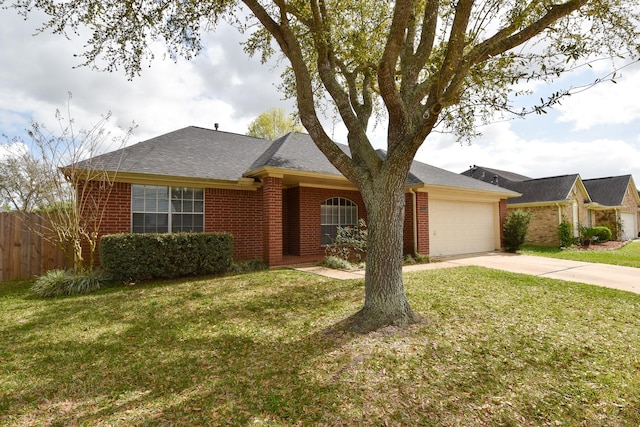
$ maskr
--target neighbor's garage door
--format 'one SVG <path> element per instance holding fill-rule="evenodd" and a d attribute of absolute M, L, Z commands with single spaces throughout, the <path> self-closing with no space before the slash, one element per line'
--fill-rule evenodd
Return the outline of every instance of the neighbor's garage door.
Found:
<path fill-rule="evenodd" d="M 451 201 L 429 200 L 429 229 L 430 239 L 429 244 L 431 256 L 439 256 L 463 254 L 492 251 L 496 249 L 494 203 L 476 203 Z"/>
<path fill-rule="evenodd" d="M 623 240 L 631 240 L 636 238 L 638 232 L 637 215 L 633 213 L 621 213 L 622 231 L 623 236 Z"/>

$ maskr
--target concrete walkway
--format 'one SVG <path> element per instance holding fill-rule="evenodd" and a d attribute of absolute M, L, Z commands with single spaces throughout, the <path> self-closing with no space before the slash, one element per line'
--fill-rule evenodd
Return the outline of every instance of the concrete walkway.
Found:
<path fill-rule="evenodd" d="M 561 280 L 590 284 L 628 291 L 640 294 L 640 269 L 636 268 L 583 262 L 535 256 L 493 252 L 483 254 L 452 258 L 448 258 L 432 263 L 407 266 L 403 267 L 404 272 L 475 265 L 495 269 Z M 298 268 L 298 270 L 342 280 L 364 278 L 364 270 L 350 271 L 342 271 L 316 266 L 310 267 Z"/>

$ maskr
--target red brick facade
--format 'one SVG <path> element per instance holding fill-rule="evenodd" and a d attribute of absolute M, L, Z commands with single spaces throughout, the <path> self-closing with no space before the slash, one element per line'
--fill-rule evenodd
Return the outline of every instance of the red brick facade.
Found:
<path fill-rule="evenodd" d="M 300 186 L 283 189 L 282 177 L 264 177 L 260 188 L 253 190 L 218 189 L 210 188 L 205 189 L 204 232 L 230 232 L 234 237 L 234 260 L 261 259 L 270 265 L 282 265 L 284 256 L 294 256 L 321 259 L 325 254 L 321 241 L 321 205 L 325 200 L 335 197 L 347 198 L 358 206 L 358 218 L 368 219 L 361 194 L 356 191 Z M 404 254 L 415 253 L 415 246 L 419 254 L 429 254 L 429 194 L 425 192 L 406 193 L 404 232 Z M 100 235 L 131 232 L 131 184 L 119 183 L 114 186 L 102 223 Z M 506 200 L 501 200 L 499 206 L 501 224 L 506 214 Z M 417 242 L 414 246 L 414 223 L 417 228 Z M 417 220 L 414 222 L 414 198 Z"/>

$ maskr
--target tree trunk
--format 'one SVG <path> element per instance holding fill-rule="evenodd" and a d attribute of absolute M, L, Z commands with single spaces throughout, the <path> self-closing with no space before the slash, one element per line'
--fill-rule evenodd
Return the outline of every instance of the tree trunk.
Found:
<path fill-rule="evenodd" d="M 404 179 L 401 184 L 389 188 L 388 181 L 386 186 L 374 186 L 374 188 L 363 189 L 363 198 L 366 204 L 368 220 L 368 234 L 365 285 L 365 306 L 348 320 L 347 329 L 355 332 L 366 333 L 390 325 L 404 326 L 417 322 L 417 317 L 411 309 L 407 300 L 402 275 L 403 249 L 403 230 L 405 206 Z"/>

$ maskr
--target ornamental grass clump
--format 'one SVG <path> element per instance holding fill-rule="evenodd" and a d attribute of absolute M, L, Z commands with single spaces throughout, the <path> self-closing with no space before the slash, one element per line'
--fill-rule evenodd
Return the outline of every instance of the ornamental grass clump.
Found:
<path fill-rule="evenodd" d="M 86 270 L 78 272 L 59 270 L 52 270 L 37 278 L 34 284 L 31 288 L 32 292 L 41 297 L 51 297 L 67 295 L 71 295 L 86 294 L 94 292 L 104 287 L 108 280 L 101 271 L 95 270 Z"/>

